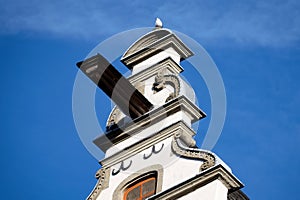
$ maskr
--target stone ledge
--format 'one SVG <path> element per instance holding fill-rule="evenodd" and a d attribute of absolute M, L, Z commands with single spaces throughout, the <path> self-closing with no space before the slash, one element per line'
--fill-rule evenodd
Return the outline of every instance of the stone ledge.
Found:
<path fill-rule="evenodd" d="M 192 123 L 206 116 L 206 114 L 189 100 L 184 96 L 180 96 L 177 98 L 173 99 L 165 104 L 159 107 L 132 121 L 122 127 L 109 131 L 97 138 L 93 141 L 102 151 L 106 152 L 112 146 L 121 142 L 138 133 L 142 130 L 167 117 L 177 112 L 182 111 L 186 112 L 191 118 Z"/>
<path fill-rule="evenodd" d="M 148 200 L 156 200 L 165 199 L 163 200 L 172 199 L 177 199 L 197 189 L 206 185 L 215 180 L 220 180 L 229 191 L 234 191 L 239 189 L 243 187 L 243 184 L 231 173 L 221 165 L 217 165 L 204 171 L 189 179 L 185 180 L 185 181 L 159 193 L 152 196 L 147 199 Z"/>

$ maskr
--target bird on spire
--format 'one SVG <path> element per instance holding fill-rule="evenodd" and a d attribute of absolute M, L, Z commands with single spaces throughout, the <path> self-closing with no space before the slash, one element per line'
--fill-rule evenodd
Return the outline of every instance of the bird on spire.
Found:
<path fill-rule="evenodd" d="M 158 18 L 156 18 L 155 25 L 156 28 L 162 28 L 163 26 L 162 21 Z"/>

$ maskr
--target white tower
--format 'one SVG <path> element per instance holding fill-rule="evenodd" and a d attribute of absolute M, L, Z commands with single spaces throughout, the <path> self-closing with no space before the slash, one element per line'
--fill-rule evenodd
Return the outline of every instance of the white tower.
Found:
<path fill-rule="evenodd" d="M 171 31 L 163 28 L 160 20 L 156 20 L 156 28 L 139 39 L 124 53 L 121 60 L 133 73 L 127 80 L 139 91 L 133 92 L 137 96 L 143 96 L 140 101 L 135 98 L 130 98 L 130 102 L 126 104 L 119 101 L 116 107 L 112 110 L 107 122 L 107 130 L 105 134 L 97 138 L 94 142 L 105 154 L 105 158 L 100 161 L 102 168 L 95 174 L 98 181 L 88 198 L 90 200 L 111 200 L 174 199 L 191 200 L 198 199 L 205 200 L 248 199 L 239 189 L 244 185 L 232 174 L 230 168 L 213 153 L 209 151 L 198 149 L 193 138 L 195 133 L 191 126 L 195 122 L 206 116 L 195 104 L 195 95 L 193 89 L 178 75 L 184 70 L 180 65 L 181 61 L 193 55 L 192 51 Z M 80 67 L 86 74 L 90 73 L 89 68 L 95 67 L 96 57 L 84 61 Z M 114 95 L 108 91 L 109 80 L 104 87 L 112 100 Z M 134 111 L 140 107 L 145 108 L 142 112 Z M 103 82 L 94 80 L 100 87 Z M 106 75 L 108 81 L 115 72 L 110 76 Z M 120 88 L 120 92 L 125 91 Z"/>

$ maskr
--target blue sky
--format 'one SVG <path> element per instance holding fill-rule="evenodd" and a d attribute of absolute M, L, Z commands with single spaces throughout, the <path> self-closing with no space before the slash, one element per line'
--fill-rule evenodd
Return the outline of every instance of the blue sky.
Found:
<path fill-rule="evenodd" d="M 299 175 L 300 161 L 299 157 L 300 129 L 299 107 L 300 93 L 299 88 L 300 56 L 300 4 L 297 0 L 283 1 L 203 1 L 120 1 L 36 1 L 0 0 L 0 40 L 2 69 L 0 82 L 1 96 L 0 100 L 1 118 L 0 134 L 1 168 L 1 195 L 3 199 L 85 199 L 96 182 L 93 175 L 100 166 L 81 143 L 75 128 L 72 115 L 72 90 L 77 70 L 75 63 L 85 57 L 98 43 L 119 32 L 134 28 L 153 26 L 156 17 L 160 17 L 166 27 L 186 34 L 204 46 L 216 63 L 223 78 L 227 94 L 227 118 L 221 137 L 213 150 L 231 167 L 234 173 L 247 186 L 242 190 L 253 199 L 285 199 L 287 194 L 291 198 L 298 196 Z M 100 123 L 108 116 L 108 110 L 100 110 L 110 103 L 99 90 L 96 97 Z M 201 97 L 199 103 L 203 110 L 209 114 L 209 97 L 200 79 L 198 93 Z M 208 121 L 206 118 L 196 141 L 200 144 Z M 196 78 L 185 76 L 192 82 L 197 82 Z"/>

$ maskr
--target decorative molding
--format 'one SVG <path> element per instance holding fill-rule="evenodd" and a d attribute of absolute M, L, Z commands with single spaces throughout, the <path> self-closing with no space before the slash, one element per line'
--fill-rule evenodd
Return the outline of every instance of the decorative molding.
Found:
<path fill-rule="evenodd" d="M 133 66 L 142 61 L 170 47 L 171 47 L 180 55 L 181 59 L 182 60 L 183 60 L 193 55 L 193 53 L 176 35 L 169 30 L 167 29 L 158 29 L 160 30 L 155 30 L 144 36 L 135 42 L 125 53 L 122 57 L 121 60 L 130 70 Z M 161 34 L 162 36 L 163 37 L 153 39 L 152 38 L 150 42 L 143 43 L 148 40 L 150 34 Z M 140 46 L 137 49 L 136 46 Z M 166 32 L 170 32 L 166 34 L 165 35 Z M 141 44 L 137 45 L 135 45 L 139 43 Z"/>
<path fill-rule="evenodd" d="M 109 167 L 107 168 L 102 168 L 98 170 L 95 176 L 98 180 L 93 190 L 89 196 L 88 196 L 87 200 L 96 200 L 99 195 L 100 195 L 101 191 L 107 188 L 108 188 L 109 184 L 110 174 L 110 169 Z"/>
<path fill-rule="evenodd" d="M 195 133 L 190 127 L 183 122 L 179 121 L 158 132 L 154 133 L 147 138 L 145 138 L 141 141 L 139 141 L 116 153 L 109 157 L 105 158 L 99 162 L 104 167 L 109 167 L 114 165 L 133 156 L 134 155 L 139 153 L 164 140 L 175 135 L 177 133 L 182 130 L 182 133 L 188 135 L 185 137 L 191 137 L 196 134 Z"/>
<path fill-rule="evenodd" d="M 118 174 L 121 170 L 124 171 L 125 171 L 130 168 L 130 167 L 132 164 L 132 160 L 130 160 L 130 162 L 125 168 L 124 163 L 124 161 L 121 162 L 120 168 L 119 168 L 116 172 L 114 168 L 112 171 L 112 175 L 114 176 Z"/>
<path fill-rule="evenodd" d="M 174 92 L 170 94 L 170 95 L 166 100 L 166 102 L 170 101 L 170 100 L 179 96 L 180 90 L 180 82 L 179 78 L 175 75 L 170 74 L 166 75 L 163 74 L 163 71 L 161 71 L 161 72 L 157 74 L 155 78 L 155 83 L 154 81 L 152 90 L 153 88 L 154 93 L 158 92 L 164 88 L 167 86 L 165 85 L 170 85 L 174 88 Z"/>
<path fill-rule="evenodd" d="M 179 136 L 175 136 L 172 141 L 172 149 L 174 152 L 176 154 L 182 157 L 196 159 L 203 161 L 204 161 L 202 165 L 200 167 L 200 171 L 203 171 L 209 168 L 214 166 L 216 162 L 215 156 L 211 153 L 207 151 L 202 150 L 197 148 L 187 148 L 180 144 Z"/>
<path fill-rule="evenodd" d="M 116 106 L 115 106 L 112 110 L 108 118 L 106 125 L 106 131 L 109 131 L 114 129 L 118 127 L 120 123 L 122 113 L 120 109 Z M 124 118 L 126 117 L 124 113 Z"/>
<path fill-rule="evenodd" d="M 143 157 L 144 161 L 145 160 L 151 157 L 153 153 L 154 154 L 158 154 L 161 150 L 162 152 L 163 146 L 164 148 L 164 143 L 163 143 L 160 148 L 161 149 L 157 150 L 156 149 L 154 144 L 151 149 L 151 153 L 148 155 L 144 154 Z"/>
<path fill-rule="evenodd" d="M 174 75 L 181 73 L 183 70 L 183 68 L 178 64 L 170 57 L 168 57 L 163 60 L 145 69 L 140 72 L 129 77 L 128 78 L 129 81 L 135 86 L 136 86 L 135 84 L 139 82 L 143 82 L 156 74 L 157 74 L 163 70 L 167 72 L 167 73 L 176 74 Z"/>
<path fill-rule="evenodd" d="M 207 115 L 201 110 L 193 103 L 186 97 L 182 95 L 170 101 L 159 107 L 152 110 L 147 114 L 140 117 L 132 121 L 121 127 L 119 127 L 104 134 L 97 138 L 93 141 L 102 151 L 106 152 L 108 148 L 112 147 L 112 146 L 121 142 L 147 128 L 157 122 L 164 119 L 169 116 L 173 114 L 181 111 L 186 113 L 190 118 L 192 123 L 201 119 Z"/>
<path fill-rule="evenodd" d="M 150 197 L 148 197 L 148 200 L 167 199 L 178 199 L 183 196 L 196 190 L 199 188 L 204 186 L 216 180 L 220 180 L 227 188 L 229 191 L 236 190 L 237 190 L 243 187 L 243 184 L 232 174 L 224 167 L 221 165 L 217 165 L 204 171 L 200 173 L 195 176 L 184 181 L 165 190 Z M 226 181 L 226 184 L 224 184 L 224 181 Z"/>
<path fill-rule="evenodd" d="M 160 91 L 165 88 L 164 70 L 161 70 L 160 72 L 156 74 L 154 83 L 153 84 L 153 88 L 152 86 L 153 93 L 156 93 Z"/>
<path fill-rule="evenodd" d="M 129 56 L 150 45 L 158 40 L 159 40 L 167 35 L 171 34 L 171 31 L 167 29 L 157 29 L 155 30 L 154 30 L 141 37 L 129 47 L 123 55 L 121 59 L 121 60 Z"/>
<path fill-rule="evenodd" d="M 197 133 L 193 132 L 192 132 L 180 130 L 178 131 L 174 134 L 174 137 L 179 139 L 186 144 L 187 147 L 196 147 L 196 142 L 193 138 L 193 136 Z"/>

